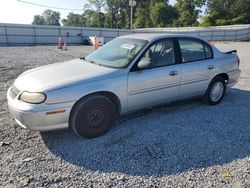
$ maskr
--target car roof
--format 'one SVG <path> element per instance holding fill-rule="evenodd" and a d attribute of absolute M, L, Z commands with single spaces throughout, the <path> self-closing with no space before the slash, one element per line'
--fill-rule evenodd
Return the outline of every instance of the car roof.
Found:
<path fill-rule="evenodd" d="M 196 37 L 184 35 L 185 34 L 179 34 L 163 33 L 137 33 L 139 34 L 134 34 L 124 35 L 117 38 L 124 38 L 139 39 L 151 41 L 164 38 L 177 37 L 193 38 L 197 38 Z"/>

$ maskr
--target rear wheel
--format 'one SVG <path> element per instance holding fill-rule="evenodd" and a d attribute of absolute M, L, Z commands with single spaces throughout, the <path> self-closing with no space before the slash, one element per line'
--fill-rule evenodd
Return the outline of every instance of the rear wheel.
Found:
<path fill-rule="evenodd" d="M 71 114 L 70 121 L 70 127 L 73 131 L 75 133 L 81 136 L 82 137 L 88 138 L 92 138 L 97 137 L 102 135 L 108 131 L 112 125 L 115 119 L 116 109 L 115 111 L 115 106 L 107 97 L 99 95 L 94 95 L 87 98 L 80 100 L 74 107 Z"/>
<path fill-rule="evenodd" d="M 204 96 L 203 95 L 203 100 L 206 104 L 213 105 L 219 104 L 222 100 L 224 96 L 226 88 L 226 83 L 224 78 L 220 77 L 215 77 L 211 82 L 208 87 L 208 88 Z"/>

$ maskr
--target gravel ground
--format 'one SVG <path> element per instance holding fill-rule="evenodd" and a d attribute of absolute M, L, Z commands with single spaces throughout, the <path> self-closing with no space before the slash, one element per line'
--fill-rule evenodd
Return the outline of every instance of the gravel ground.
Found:
<path fill-rule="evenodd" d="M 47 64 L 79 57 L 90 52 L 93 47 L 69 47 L 69 51 L 61 51 L 52 46 L 30 47 L 0 47 L 0 54 L 0 187 L 129 187 L 250 187 L 250 67 L 249 63 L 250 55 L 250 43 L 218 43 L 219 48 L 237 48 L 241 61 L 242 76 L 238 85 L 228 91 L 222 103 L 217 106 L 207 106 L 196 100 L 176 103 L 152 110 L 135 114 L 125 118 L 105 135 L 91 140 L 75 137 L 72 132 L 67 130 L 42 133 L 26 130 L 19 127 L 14 121 L 7 110 L 6 91 L 20 73 L 28 69 Z"/>

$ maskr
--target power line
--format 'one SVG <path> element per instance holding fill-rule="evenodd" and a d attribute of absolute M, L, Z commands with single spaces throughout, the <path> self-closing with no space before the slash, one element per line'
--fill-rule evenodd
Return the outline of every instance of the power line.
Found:
<path fill-rule="evenodd" d="M 62 10 L 73 11 L 77 11 L 81 12 L 84 10 L 76 9 L 71 9 L 59 7 L 49 6 L 41 4 L 31 2 L 20 0 L 16 0 L 22 3 L 24 3 L 28 4 L 42 7 L 47 8 L 55 9 Z"/>

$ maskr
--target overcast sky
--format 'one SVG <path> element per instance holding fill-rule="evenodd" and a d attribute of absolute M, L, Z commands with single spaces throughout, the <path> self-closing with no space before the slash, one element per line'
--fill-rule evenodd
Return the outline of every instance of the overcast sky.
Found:
<path fill-rule="evenodd" d="M 34 15 L 40 15 L 46 8 L 33 5 L 20 2 L 17 0 L 1 0 L 0 13 L 0 23 L 16 23 L 27 24 L 31 24 Z M 50 6 L 66 8 L 71 9 L 82 9 L 87 0 L 34 0 L 22 0 L 25 1 Z M 79 11 L 69 11 L 53 9 L 51 10 L 59 11 L 61 14 L 61 18 L 65 18 L 69 12 L 79 13 L 83 13 Z M 170 3 L 173 4 L 175 3 L 175 0 L 170 0 Z"/>

